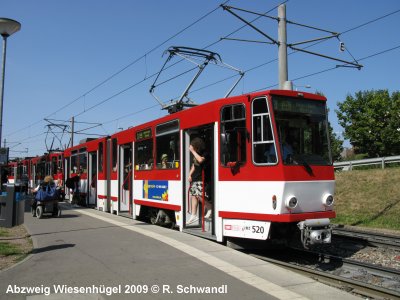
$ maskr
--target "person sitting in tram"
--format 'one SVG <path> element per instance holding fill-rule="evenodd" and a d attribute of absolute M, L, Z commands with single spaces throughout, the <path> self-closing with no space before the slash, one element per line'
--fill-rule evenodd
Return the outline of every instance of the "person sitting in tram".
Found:
<path fill-rule="evenodd" d="M 168 162 L 167 164 L 168 159 L 168 155 L 166 154 L 162 154 L 161 159 L 161 168 L 163 169 L 167 169 L 168 167 Z"/>

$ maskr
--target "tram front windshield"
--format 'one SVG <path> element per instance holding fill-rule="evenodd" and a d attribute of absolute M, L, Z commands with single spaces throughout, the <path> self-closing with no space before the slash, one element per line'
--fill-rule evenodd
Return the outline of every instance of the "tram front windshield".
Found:
<path fill-rule="evenodd" d="M 278 140 L 280 144 L 281 156 L 284 164 L 289 165 L 331 165 L 331 157 L 329 148 L 327 127 L 326 106 L 325 102 L 320 101 L 276 96 L 272 99 L 277 131 L 278 131 Z"/>

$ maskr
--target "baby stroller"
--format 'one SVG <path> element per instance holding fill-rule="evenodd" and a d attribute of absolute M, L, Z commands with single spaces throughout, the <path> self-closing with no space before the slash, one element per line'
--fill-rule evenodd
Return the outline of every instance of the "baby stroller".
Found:
<path fill-rule="evenodd" d="M 43 218 L 43 214 L 51 214 L 52 216 L 56 216 L 61 217 L 61 210 L 58 205 L 59 193 L 60 191 L 53 185 L 45 185 L 40 187 L 40 188 L 36 194 L 32 204 L 32 209 L 31 209 L 33 217 L 37 217 L 39 219 Z"/>

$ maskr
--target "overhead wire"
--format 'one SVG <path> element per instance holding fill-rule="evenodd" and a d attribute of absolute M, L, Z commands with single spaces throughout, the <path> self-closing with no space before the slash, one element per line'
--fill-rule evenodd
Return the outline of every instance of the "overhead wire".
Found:
<path fill-rule="evenodd" d="M 373 23 L 383 19 L 400 12 L 400 9 L 395 11 L 388 13 L 382 16 L 356 26 L 341 32 L 337 35 L 343 35 L 352 31 Z M 192 94 L 196 92 L 217 84 L 228 80 L 233 78 L 238 75 L 234 75 L 227 77 L 194 90 L 188 94 Z M 271 63 L 278 61 L 278 57 L 269 61 L 245 70 L 244 73 L 248 73 Z M 319 71 L 305 76 L 307 77 L 312 76 L 336 69 L 338 67 L 334 67 Z M 279 4 L 273 8 L 263 14 L 257 14 L 259 16 L 249 22 L 252 23 L 264 16 L 268 13 L 277 8 L 280 4 Z M 247 24 L 244 25 L 224 37 L 226 38 L 231 36 L 247 26 Z M 322 40 L 311 44 L 303 48 L 305 49 L 309 48 L 321 43 L 325 42 L 327 40 Z M 356 59 L 350 51 L 346 47 L 346 52 L 348 52 L 352 59 L 357 62 L 363 59 Z M 204 49 L 214 45 L 219 42 L 225 38 L 221 38 L 221 39 L 205 47 Z M 276 86 L 279 84 L 274 84 L 266 88 L 271 88 Z M 287 54 L 292 55 L 298 51 L 293 51 Z M 281 4 L 288 2 L 290 0 L 282 2 Z M 298 78 L 294 80 L 298 80 L 302 78 Z M 294 22 L 290 23 L 298 24 Z"/>
<path fill-rule="evenodd" d="M 362 27 L 373 23 L 377 21 L 388 17 L 396 13 L 400 12 L 400 10 L 397 10 L 374 19 L 341 32 L 340 35 L 342 35 Z M 134 112 L 103 123 L 104 124 L 111 123 L 125 118 L 129 116 L 137 114 L 159 106 L 158 104 L 146 108 L 137 112 Z M 237 75 L 230 76 L 194 90 L 188 94 L 191 94 L 206 88 L 231 79 Z M 279 60 L 276 58 L 250 68 L 243 72 L 247 73 L 251 72 L 266 65 L 270 64 Z M 298 80 L 304 78 L 324 73 L 338 68 L 336 66 L 331 68 L 326 69 L 296 78 L 293 80 Z M 243 25 L 238 28 L 225 36 L 228 37 L 236 33 L 248 25 Z M 210 44 L 202 49 L 206 49 L 220 42 L 221 39 L 217 41 Z M 276 86 L 279 84 L 274 84 L 252 92 L 258 91 L 267 88 L 271 88 Z M 305 47 L 308 48 L 316 45 L 325 41 L 319 41 Z M 263 14 L 266 14 L 277 8 L 278 5 Z M 259 16 L 249 22 L 254 22 L 263 16 Z M 156 76 L 159 73 L 155 73 L 148 77 L 149 78 Z M 143 81 L 138 82 L 132 86 L 130 88 L 139 84 L 143 82 Z M 296 53 L 296 50 L 287 54 L 290 55 Z M 106 99 L 107 101 L 115 97 L 113 96 Z M 287 3 L 289 0 L 280 3 Z M 99 103 L 100 105 L 104 103 L 104 101 Z M 120 95 L 119 93 L 114 96 Z M 359 59 L 359 61 L 363 59 Z"/>
<path fill-rule="evenodd" d="M 384 15 L 346 30 L 339 33 L 339 36 L 350 32 L 383 19 L 400 12 L 400 9 Z M 244 71 L 246 74 L 259 68 L 272 63 L 278 61 L 278 57 L 269 61 L 255 66 Z M 228 80 L 234 76 L 230 76 L 192 91 L 190 94 L 219 83 Z M 326 69 L 306 75 L 304 78 L 316 75 L 327 72 L 332 70 L 337 69 L 337 66 L 330 68 Z M 303 48 L 305 49 L 309 48 L 321 43 L 326 42 L 323 40 L 311 44 Z M 379 55 L 389 51 L 397 49 L 399 47 L 395 47 L 372 55 L 373 56 Z M 356 62 L 361 61 L 367 58 L 355 59 L 346 47 L 346 50 L 350 55 Z M 251 92 L 253 92 L 274 87 L 278 85 L 277 83 L 263 88 Z M 297 53 L 297 51 L 293 51 L 287 54 L 290 55 Z M 302 78 L 304 77 L 292 79 L 295 80 L 304 79 Z"/>
<path fill-rule="evenodd" d="M 166 40 L 150 50 L 146 53 L 117 72 L 113 74 L 81 96 L 75 99 L 61 108 L 49 115 L 50 116 L 58 112 L 67 107 L 89 93 L 93 91 L 125 70 L 147 56 L 148 55 L 189 28 L 220 8 L 220 5 L 218 7 L 204 15 L 200 18 Z M 147 71 L 144 79 L 126 88 L 106 99 L 81 112 L 74 117 L 79 116 L 88 111 L 110 100 L 145 81 L 156 75 L 147 76 Z M 342 35 L 360 28 L 400 12 L 400 9 L 384 15 L 344 31 L 339 34 Z M 133 115 L 149 110 L 158 106 L 158 104 L 146 108 L 142 110 L 125 115 L 104 123 L 105 124 L 117 121 L 127 117 Z M 337 68 L 337 67 L 326 69 L 294 79 L 297 80 L 330 71 Z M 246 70 L 245 72 L 250 72 L 256 69 L 276 61 L 278 59 L 274 59 Z M 399 48 L 399 46 L 382 51 L 361 59 L 359 61 L 391 51 Z M 225 36 L 228 37 L 239 31 L 248 25 L 244 25 L 227 35 Z M 13 132 L 13 134 L 27 128 L 42 122 L 42 119 L 20 130 Z M 217 84 L 237 75 L 234 75 L 216 82 L 208 85 L 209 86 Z M 208 48 L 220 42 L 221 39 L 206 46 L 204 49 Z M 203 87 L 191 92 L 192 93 L 207 87 Z M 253 22 L 262 16 L 258 16 Z M 265 13 L 271 12 L 274 8 Z M 285 3 L 289 1 L 289 0 L 282 2 Z M 270 87 L 276 86 L 275 84 Z M 228 2 L 227 0 L 224 4 Z M 104 131 L 106 131 L 103 126 Z"/>
<path fill-rule="evenodd" d="M 84 111 L 81 112 L 74 116 L 75 117 L 79 116 L 105 103 L 127 91 L 153 77 L 159 75 L 159 71 L 131 85 L 117 93 L 111 96 L 106 98 L 89 108 Z M 284 4 L 290 1 L 291 0 L 284 0 L 284 1 L 275 6 L 264 13 L 264 14 L 257 17 L 250 21 L 249 23 L 252 23 L 259 19 L 268 13 L 269 13 L 278 7 L 279 5 Z M 228 37 L 238 32 L 247 26 L 249 26 L 246 24 L 241 26 L 227 35 L 225 36 Z M 216 41 L 202 48 L 202 49 L 206 49 L 209 48 L 222 41 L 222 39 L 220 39 Z M 170 68 L 183 61 L 185 59 L 182 59 L 165 68 L 165 70 Z M 230 1 L 225 1 L 225 2 L 212 11 L 213 12 L 219 8 L 223 5 L 229 2 Z M 159 105 L 155 105 L 154 107 L 155 107 Z M 183 72 L 186 73 L 188 72 Z"/>
<path fill-rule="evenodd" d="M 159 72 L 157 72 L 143 79 L 138 81 L 124 89 L 111 96 L 106 98 L 81 112 L 73 116 L 76 117 L 80 116 L 83 114 L 109 101 L 135 87 L 146 81 L 159 74 Z M 288 2 L 291 0 L 285 0 L 271 9 L 264 13 L 264 15 L 270 12 L 275 9 L 280 5 Z M 248 25 L 243 25 L 226 36 L 230 36 L 239 31 L 247 26 Z M 222 41 L 220 39 L 204 47 L 203 49 L 206 49 Z M 185 59 L 182 59 L 165 68 L 165 70 L 170 68 L 178 64 Z M 258 16 L 249 23 L 256 21 L 263 16 Z M 220 8 L 220 6 L 217 7 L 217 8 L 212 11 L 213 12 Z M 228 3 L 230 1 L 225 1 L 224 4 Z M 165 41 L 164 44 L 166 43 Z M 161 43 L 160 46 L 162 45 Z"/>
<path fill-rule="evenodd" d="M 92 92 L 120 74 L 144 58 L 146 59 L 147 56 L 168 42 L 203 20 L 216 11 L 221 8 L 219 4 L 217 7 L 216 7 L 182 29 L 154 47 L 146 52 L 146 53 L 139 57 L 105 79 L 90 89 L 80 96 L 76 98 L 64 105 L 60 108 L 44 117 L 47 118 L 63 110 L 79 100 Z M 10 133 L 6 135 L 8 137 L 40 123 L 43 122 L 43 118 L 29 125 L 17 130 Z M 231 0 L 226 0 L 222 5 L 226 4 Z"/>
<path fill-rule="evenodd" d="M 294 78 L 290 80 L 295 81 L 310 77 L 324 73 L 338 69 L 341 66 L 336 65 L 336 66 L 328 68 L 315 72 L 308 74 L 295 78 Z M 400 45 L 393 47 L 367 56 L 359 59 L 356 61 L 363 61 L 373 57 L 375 57 L 397 49 L 400 49 Z M 278 83 L 275 84 L 267 87 L 265 87 L 261 88 L 247 93 L 250 93 L 255 92 L 267 89 L 278 85 Z"/>

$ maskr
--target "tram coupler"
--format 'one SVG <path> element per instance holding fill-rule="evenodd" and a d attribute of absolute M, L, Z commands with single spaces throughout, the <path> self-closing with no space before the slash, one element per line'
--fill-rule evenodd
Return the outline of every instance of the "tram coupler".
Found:
<path fill-rule="evenodd" d="M 302 221 L 297 224 L 301 232 L 301 240 L 304 247 L 307 248 L 313 245 L 331 243 L 332 230 L 331 228 L 330 221 L 327 217 L 323 219 L 311 219 Z"/>

